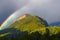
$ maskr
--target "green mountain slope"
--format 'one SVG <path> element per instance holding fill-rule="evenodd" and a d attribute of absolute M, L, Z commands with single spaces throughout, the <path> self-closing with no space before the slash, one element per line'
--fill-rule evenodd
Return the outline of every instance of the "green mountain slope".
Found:
<path fill-rule="evenodd" d="M 8 27 L 19 28 L 21 30 L 27 30 L 27 28 L 31 29 L 35 29 L 39 27 L 45 27 L 44 22 L 40 20 L 44 20 L 43 19 L 36 17 L 38 16 L 34 16 L 27 14 L 23 15 L 23 16 L 18 18 L 18 19 L 14 21 L 17 21 Z M 25 18 L 22 17 L 26 16 Z M 22 19 L 20 19 L 21 17 Z"/>
<path fill-rule="evenodd" d="M 28 14 L 26 14 L 20 17 L 13 21 L 15 21 L 15 23 L 14 23 L 7 28 L 3 30 L 0 31 L 0 40 L 60 40 L 60 27 L 58 26 L 54 27 L 46 26 L 45 24 L 45 20 L 44 20 L 41 18 L 37 16 L 33 16 Z M 47 23 L 46 22 L 46 24 L 47 24 Z"/>

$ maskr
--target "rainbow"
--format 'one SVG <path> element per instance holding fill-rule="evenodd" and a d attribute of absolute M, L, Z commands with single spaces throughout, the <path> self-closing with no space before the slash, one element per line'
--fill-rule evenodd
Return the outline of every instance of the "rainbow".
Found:
<path fill-rule="evenodd" d="M 0 30 L 3 28 L 1 27 L 8 26 L 8 24 L 7 26 L 8 22 L 11 18 L 12 16 L 13 18 L 13 14 L 10 15 L 10 16 L 6 18 L 0 26 Z"/>
<path fill-rule="evenodd" d="M 25 7 L 29 5 L 27 4 L 25 5 L 21 8 L 22 9 L 17 10 L 4 20 L 4 21 L 0 26 L 0 30 L 2 30 L 6 28 L 10 25 L 16 21 L 13 20 L 16 20 L 21 14 L 25 13 L 25 11 L 27 7 Z"/>
<path fill-rule="evenodd" d="M 1 24 L 0 29 L 1 30 L 5 29 L 6 28 L 10 25 L 16 21 L 13 20 L 15 20 L 20 16 L 25 13 L 26 13 L 25 9 L 27 8 L 25 6 L 23 7 L 19 10 L 18 10 L 10 15 L 11 16 L 7 17 L 5 21 Z"/>

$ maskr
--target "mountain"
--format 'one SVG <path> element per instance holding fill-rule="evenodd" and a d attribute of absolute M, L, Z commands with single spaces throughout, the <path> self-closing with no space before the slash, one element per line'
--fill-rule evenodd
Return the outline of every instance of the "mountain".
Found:
<path fill-rule="evenodd" d="M 40 27 L 44 27 L 48 26 L 47 22 L 41 18 L 37 16 L 35 16 L 28 14 L 27 14 L 20 16 L 20 17 L 13 21 L 16 21 L 11 25 L 7 28 L 9 29 L 10 28 L 15 28 L 21 30 L 25 30 L 29 28 L 30 30 L 35 28 L 35 29 Z M 47 25 L 45 25 L 46 22 Z"/>
<path fill-rule="evenodd" d="M 12 27 L 10 26 L 15 27 L 19 27 L 22 26 L 20 27 L 25 26 L 33 26 L 31 27 L 35 26 L 39 27 L 40 26 L 41 27 L 48 26 L 48 23 L 44 20 L 41 18 L 37 16 L 33 16 L 28 14 L 26 14 L 21 16 L 15 20 L 14 21 L 16 22 L 9 26 Z"/>
<path fill-rule="evenodd" d="M 14 20 L 15 22 L 9 26 L 8 28 L 5 29 L 0 31 L 0 37 L 6 37 L 9 38 L 12 37 L 12 34 L 15 37 L 19 36 L 19 35 L 22 36 L 22 33 L 23 35 L 26 33 L 24 31 L 29 30 L 27 31 L 26 34 L 28 32 L 32 31 L 32 30 L 39 28 L 39 27 L 46 27 L 47 25 L 45 25 L 45 22 L 47 23 L 45 20 L 42 19 L 43 19 L 37 16 L 33 16 L 29 14 L 26 14 L 19 17 L 19 18 L 16 19 L 16 20 Z M 45 22 L 44 21 L 45 21 Z M 23 31 L 23 32 L 22 32 Z"/>
<path fill-rule="evenodd" d="M 0 30 L 0 40 L 60 40 L 60 27 L 47 27 L 48 25 L 46 21 L 41 18 L 37 16 L 35 16 L 28 14 L 27 14 L 20 16 L 20 17 L 13 21 L 16 21 L 7 28 L 3 30 Z M 45 25 L 46 22 L 47 25 Z"/>
<path fill-rule="evenodd" d="M 55 22 L 53 23 L 49 24 L 52 26 L 60 26 L 60 22 Z"/>

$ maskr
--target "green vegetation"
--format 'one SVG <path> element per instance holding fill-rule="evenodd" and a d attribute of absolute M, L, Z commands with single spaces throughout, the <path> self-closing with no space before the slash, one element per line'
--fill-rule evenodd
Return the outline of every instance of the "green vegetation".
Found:
<path fill-rule="evenodd" d="M 21 37 L 19 36 L 15 38 L 13 36 L 11 38 L 7 38 L 6 36 L 9 35 L 10 36 L 12 34 L 13 34 L 11 31 L 10 33 L 5 33 L 5 34 L 2 34 L 0 35 L 1 38 L 0 38 L 2 40 L 4 39 L 4 40 L 6 39 L 7 40 L 8 39 L 8 40 L 11 39 L 11 40 L 14 39 L 14 40 L 60 40 L 60 27 L 40 27 L 35 29 L 35 28 L 32 29 L 32 28 L 29 29 L 29 27 L 27 28 L 27 30 L 26 29 L 21 30 L 21 32 L 26 34 L 22 34 L 22 36 Z M 19 28 L 17 30 L 19 30 Z M 2 37 L 1 35 L 3 35 Z M 10 33 L 12 33 L 10 34 Z M 14 31 L 13 32 L 14 32 Z M 17 32 L 18 33 L 18 32 Z M 14 33 L 15 34 L 15 33 Z M 17 34 L 16 35 L 17 35 Z"/>
<path fill-rule="evenodd" d="M 43 21 L 41 22 L 41 19 L 36 16 L 31 16 L 31 15 L 26 14 L 27 17 L 21 20 L 17 21 L 11 25 L 9 27 L 1 31 L 3 34 L 0 34 L 0 40 L 60 40 L 60 26 L 50 27 L 50 26 L 47 27 L 45 26 Z M 4 31 L 6 31 L 5 33 Z M 42 19 L 43 20 L 43 19 Z M 8 30 L 9 30 L 9 31 Z M 3 31 L 3 32 L 2 31 Z M 10 36 L 10 37 L 9 37 Z"/>

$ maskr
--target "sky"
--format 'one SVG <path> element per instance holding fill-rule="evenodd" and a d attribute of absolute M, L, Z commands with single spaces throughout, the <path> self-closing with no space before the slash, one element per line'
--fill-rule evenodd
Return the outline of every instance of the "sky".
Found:
<path fill-rule="evenodd" d="M 8 20 L 2 25 L 2 28 L 6 27 L 7 25 L 9 25 L 10 23 L 13 23 L 14 20 L 20 16 L 27 13 L 29 14 L 40 16 L 41 18 L 45 19 L 49 24 L 54 22 L 59 22 L 60 21 L 60 0 L 2 0 L 2 1 L 0 1 L 0 4 L 1 6 L 0 6 L 0 23 L 2 23 L 3 20 L 8 17 L 7 16 L 9 16 L 10 14 L 12 14 L 8 19 Z M 13 14 L 12 14 L 13 13 Z"/>
<path fill-rule="evenodd" d="M 19 9 L 23 6 L 25 6 L 26 3 L 28 3 L 28 0 L 0 0 L 0 24 L 10 15 L 14 12 Z"/>

